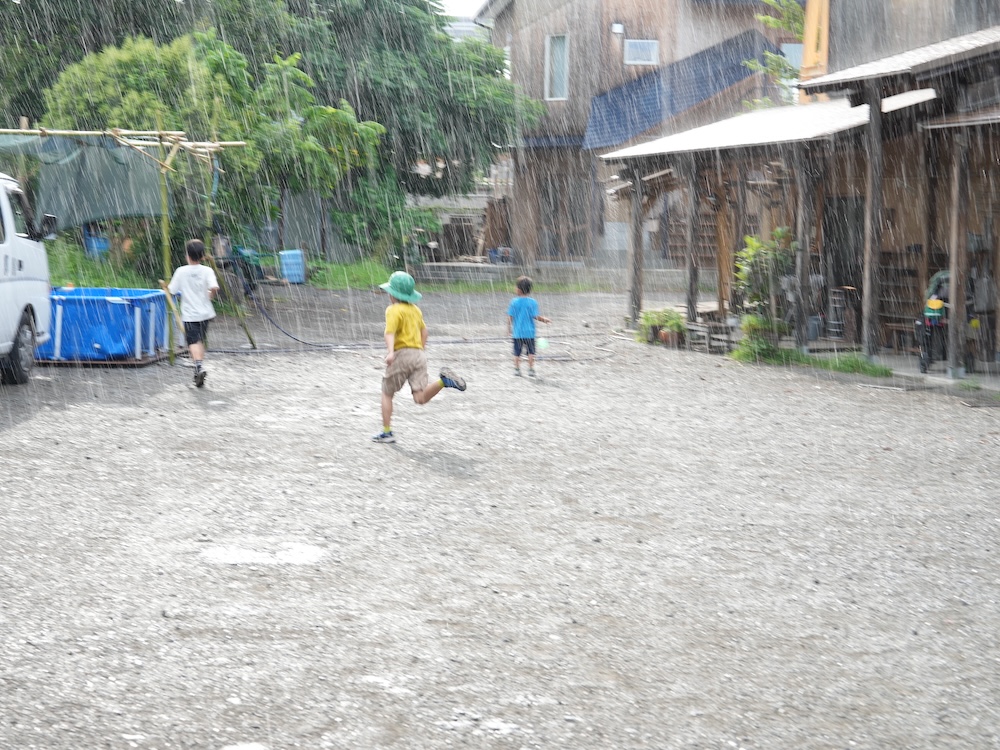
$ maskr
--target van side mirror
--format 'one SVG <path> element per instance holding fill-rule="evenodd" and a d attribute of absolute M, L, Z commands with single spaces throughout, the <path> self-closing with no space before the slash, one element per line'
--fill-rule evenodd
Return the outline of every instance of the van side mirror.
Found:
<path fill-rule="evenodd" d="M 45 214 L 42 219 L 40 231 L 41 238 L 45 240 L 55 240 L 58 227 L 57 217 L 51 214 Z"/>

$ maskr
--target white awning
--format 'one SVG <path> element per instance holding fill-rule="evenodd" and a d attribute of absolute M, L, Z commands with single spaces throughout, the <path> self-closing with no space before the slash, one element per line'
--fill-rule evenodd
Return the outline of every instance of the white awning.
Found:
<path fill-rule="evenodd" d="M 866 125 L 869 120 L 869 105 L 852 106 L 845 98 L 830 101 L 771 108 L 753 111 L 711 124 L 603 155 L 604 160 L 624 160 L 684 153 L 727 150 L 821 140 L 845 131 Z M 933 100 L 936 96 L 934 89 L 923 89 L 885 98 L 882 103 L 883 112 L 888 113 Z"/>

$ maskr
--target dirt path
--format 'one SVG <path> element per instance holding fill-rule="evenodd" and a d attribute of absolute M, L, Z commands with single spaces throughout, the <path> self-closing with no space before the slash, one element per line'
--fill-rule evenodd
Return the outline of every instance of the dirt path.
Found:
<path fill-rule="evenodd" d="M 980 748 L 1000 746 L 998 495 L 999 409 L 970 409 L 934 394 L 876 390 L 589 334 L 616 315 L 611 304 L 566 297 L 556 318 L 584 310 L 578 338 L 556 338 L 538 382 L 511 378 L 504 344 L 448 345 L 430 349 L 432 365 L 451 364 L 470 379 L 467 393 L 446 392 L 425 408 L 399 400 L 395 447 L 369 443 L 378 426 L 379 360 L 373 350 L 261 356 L 215 355 L 207 389 L 189 387 L 189 370 L 162 366 L 136 371 L 42 369 L 29 387 L 0 390 L 3 525 L 0 537 L 0 748 L 184 748 L 212 750 L 255 743 L 269 750 L 300 748 Z M 469 309 L 468 328 L 484 332 L 494 322 L 485 305 L 432 309 L 427 319 L 459 327 L 456 309 Z M 377 339 L 379 301 L 358 336 Z"/>

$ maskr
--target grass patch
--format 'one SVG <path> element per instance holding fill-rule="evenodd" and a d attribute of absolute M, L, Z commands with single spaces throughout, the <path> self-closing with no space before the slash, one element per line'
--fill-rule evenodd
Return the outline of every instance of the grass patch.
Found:
<path fill-rule="evenodd" d="M 892 377 L 892 370 L 888 367 L 872 363 L 862 356 L 853 353 L 826 357 L 807 355 L 793 349 L 775 349 L 763 352 L 758 352 L 745 348 L 738 347 L 731 354 L 732 358 L 742 362 L 778 365 L 797 365 L 848 374 L 860 374 L 872 377 Z"/>
<path fill-rule="evenodd" d="M 361 260 L 350 264 L 329 263 L 322 261 L 310 261 L 308 283 L 313 287 L 329 290 L 342 290 L 352 288 L 367 289 L 385 282 L 392 273 L 391 269 L 376 261 L 370 260 Z M 514 279 L 508 280 L 463 281 L 418 283 L 418 290 L 422 292 L 439 292 L 465 294 L 482 293 L 514 294 Z M 600 291 L 613 291 L 611 286 L 598 283 L 582 282 L 552 283 L 534 283 L 534 293 L 572 293 Z"/>
<path fill-rule="evenodd" d="M 380 263 L 370 260 L 362 260 L 347 264 L 339 264 L 322 261 L 309 261 L 309 285 L 317 288 L 331 290 L 342 290 L 352 288 L 361 288 L 366 289 L 385 282 L 388 278 L 392 271 Z"/>
<path fill-rule="evenodd" d="M 422 291 L 468 294 L 483 293 L 515 294 L 515 280 L 502 280 L 500 281 L 462 281 L 421 283 L 418 288 Z M 573 282 L 561 283 L 553 283 L 537 282 L 533 284 L 532 294 L 547 293 L 577 293 L 601 291 L 611 291 L 611 287 L 605 287 L 596 283 Z"/>
<path fill-rule="evenodd" d="M 111 287 L 144 289 L 155 288 L 155 283 L 145 278 L 130 266 L 117 266 L 109 260 L 95 260 L 88 257 L 80 245 L 67 241 L 63 236 L 54 241 L 46 243 L 51 283 L 53 287 L 67 286 L 86 287 Z"/>
<path fill-rule="evenodd" d="M 982 390 L 982 386 L 978 380 L 973 378 L 974 379 L 961 380 L 958 384 L 958 388 L 965 391 L 973 392 Z"/>

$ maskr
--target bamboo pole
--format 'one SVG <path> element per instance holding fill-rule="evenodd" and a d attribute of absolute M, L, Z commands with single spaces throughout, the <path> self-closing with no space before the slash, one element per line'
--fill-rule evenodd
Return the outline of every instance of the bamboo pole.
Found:
<path fill-rule="evenodd" d="M 252 349 L 257 350 L 255 341 L 249 329 L 242 301 L 235 296 L 229 286 L 225 276 L 221 273 L 212 253 L 212 202 L 211 187 L 214 177 L 214 165 L 209 160 L 208 186 L 206 192 L 206 228 L 205 232 L 206 260 L 214 272 L 223 294 L 232 301 L 242 328 L 247 337 Z"/>
<path fill-rule="evenodd" d="M 161 216 L 161 245 L 163 268 L 165 278 L 172 278 L 172 272 L 170 258 L 170 236 L 169 203 L 167 179 L 167 173 L 166 169 L 160 169 Z M 173 326 L 168 328 L 168 355 L 170 364 L 173 365 L 175 359 Z"/>

